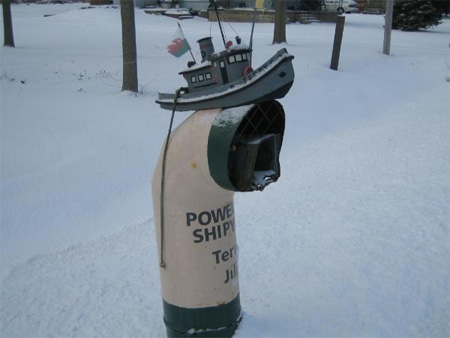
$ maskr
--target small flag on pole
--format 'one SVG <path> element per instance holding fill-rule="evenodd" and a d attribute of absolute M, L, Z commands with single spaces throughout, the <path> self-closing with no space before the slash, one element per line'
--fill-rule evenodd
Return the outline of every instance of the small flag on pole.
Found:
<path fill-rule="evenodd" d="M 255 8 L 258 9 L 264 9 L 264 0 L 256 0 L 255 3 Z"/>
<path fill-rule="evenodd" d="M 176 57 L 180 57 L 187 52 L 191 50 L 190 46 L 182 31 L 180 26 L 178 22 L 178 27 L 176 31 L 172 37 L 169 45 L 167 48 L 169 53 L 175 56 Z"/>

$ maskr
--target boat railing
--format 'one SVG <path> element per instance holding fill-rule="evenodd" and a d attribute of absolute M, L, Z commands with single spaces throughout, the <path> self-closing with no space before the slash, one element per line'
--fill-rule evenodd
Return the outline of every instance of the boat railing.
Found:
<path fill-rule="evenodd" d="M 272 57 L 259 67 L 254 70 L 248 74 L 248 75 L 243 78 L 244 82 L 245 83 L 251 80 L 266 69 L 272 64 L 278 60 L 281 57 L 286 54 L 288 54 L 286 49 L 284 47 L 280 50 Z"/>

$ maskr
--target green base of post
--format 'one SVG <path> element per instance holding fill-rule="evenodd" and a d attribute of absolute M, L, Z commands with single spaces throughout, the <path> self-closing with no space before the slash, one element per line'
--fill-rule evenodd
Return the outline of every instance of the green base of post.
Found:
<path fill-rule="evenodd" d="M 226 304 L 214 307 L 198 308 L 191 309 L 179 307 L 168 303 L 163 300 L 164 316 L 164 321 L 166 325 L 167 333 L 168 338 L 177 337 L 232 337 L 242 318 L 239 295 L 233 300 Z"/>

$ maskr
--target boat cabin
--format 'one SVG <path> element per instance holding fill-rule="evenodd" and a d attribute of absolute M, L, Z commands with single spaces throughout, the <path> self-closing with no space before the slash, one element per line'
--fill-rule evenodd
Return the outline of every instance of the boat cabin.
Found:
<path fill-rule="evenodd" d="M 242 44 L 240 39 L 236 37 L 237 45 L 233 45 L 229 40 L 226 50 L 216 53 L 213 46 L 211 37 L 207 37 L 196 41 L 199 43 L 202 60 L 200 64 L 196 64 L 191 61 L 188 65 L 189 68 L 179 73 L 184 77 L 188 85 L 189 92 L 194 92 L 204 90 L 214 86 L 226 84 L 247 76 L 251 71 L 250 62 L 252 50 L 248 47 Z"/>

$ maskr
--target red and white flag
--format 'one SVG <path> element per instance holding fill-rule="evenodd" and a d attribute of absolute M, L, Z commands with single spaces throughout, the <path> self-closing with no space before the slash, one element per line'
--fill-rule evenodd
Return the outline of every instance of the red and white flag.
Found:
<path fill-rule="evenodd" d="M 178 22 L 178 27 L 176 31 L 172 37 L 169 45 L 167 48 L 169 53 L 175 56 L 176 57 L 180 57 L 191 49 L 189 44 L 183 33 L 179 24 Z"/>

